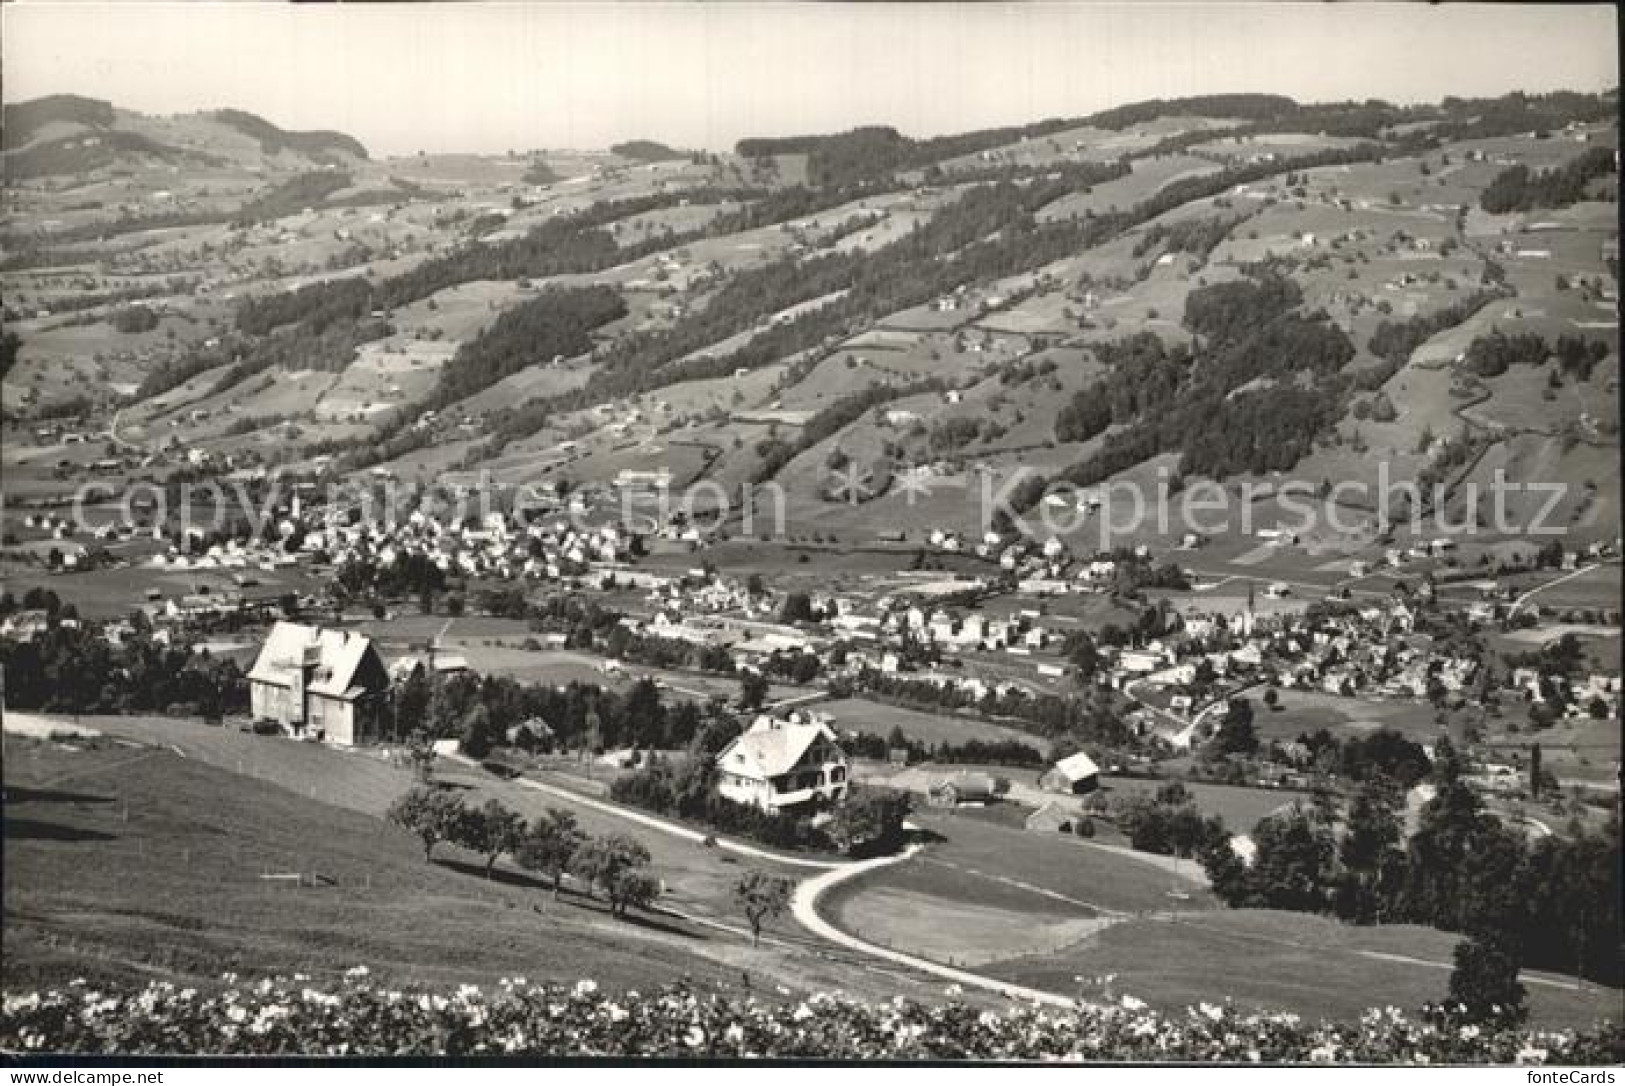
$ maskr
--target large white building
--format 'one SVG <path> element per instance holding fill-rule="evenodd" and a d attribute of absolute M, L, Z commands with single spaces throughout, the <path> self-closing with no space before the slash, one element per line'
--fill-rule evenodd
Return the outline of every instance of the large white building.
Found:
<path fill-rule="evenodd" d="M 800 807 L 819 801 L 835 802 L 844 797 L 850 784 L 848 760 L 831 729 L 821 721 L 797 723 L 762 716 L 717 756 L 718 792 L 729 799 L 771 811 Z"/>
<path fill-rule="evenodd" d="M 386 710 L 390 676 L 371 639 L 353 632 L 320 628 L 280 621 L 271 630 L 248 676 L 253 719 L 276 722 L 289 734 L 314 737 L 342 745 L 354 745 L 378 737 Z"/>

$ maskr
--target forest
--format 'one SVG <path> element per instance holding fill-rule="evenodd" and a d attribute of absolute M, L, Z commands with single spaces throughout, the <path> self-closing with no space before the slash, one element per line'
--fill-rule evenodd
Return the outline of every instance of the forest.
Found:
<path fill-rule="evenodd" d="M 1356 353 L 1345 333 L 1321 314 L 1297 315 L 1302 292 L 1290 281 L 1265 271 L 1245 279 L 1198 288 L 1188 296 L 1184 324 L 1197 338 L 1194 352 L 1204 364 L 1191 366 L 1192 351 L 1167 347 L 1150 332 L 1097 348 L 1097 356 L 1111 368 L 1107 376 L 1079 391 L 1056 418 L 1057 441 L 1087 441 L 1115 425 L 1126 427 L 1112 434 L 1099 452 L 1063 472 L 1063 478 L 1077 486 L 1092 486 L 1157 454 L 1179 452 L 1179 474 L 1222 478 L 1233 474 L 1288 470 L 1311 449 L 1315 437 L 1340 418 L 1343 387 L 1342 369 Z"/>
<path fill-rule="evenodd" d="M 1585 199 L 1587 189 L 1594 180 L 1615 172 L 1614 150 L 1604 147 L 1592 147 L 1572 161 L 1558 168 L 1537 172 L 1524 165 L 1511 166 L 1499 173 L 1481 195 L 1481 208 L 1492 214 L 1529 211 L 1538 208 L 1563 208 Z"/>
<path fill-rule="evenodd" d="M 551 289 L 506 310 L 474 338 L 461 345 L 441 374 L 435 402 L 447 403 L 469 396 L 533 364 L 547 364 L 586 353 L 592 346 L 592 331 L 626 314 L 626 305 L 618 292 L 602 285 L 585 288 Z"/>
<path fill-rule="evenodd" d="M 236 225 L 243 226 L 272 221 L 296 214 L 305 209 L 320 205 L 330 196 L 352 185 L 353 179 L 348 172 L 323 170 L 298 174 L 280 183 L 268 191 L 246 202 L 238 209 L 233 220 Z"/>

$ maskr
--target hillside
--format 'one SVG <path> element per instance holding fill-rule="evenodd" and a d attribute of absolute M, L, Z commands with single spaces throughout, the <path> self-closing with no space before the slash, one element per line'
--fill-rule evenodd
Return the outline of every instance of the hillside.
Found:
<path fill-rule="evenodd" d="M 1572 491 L 1556 511 L 1588 542 L 1618 534 L 1618 505 L 1596 486 L 1596 462 L 1618 450 L 1614 99 L 1561 93 L 1399 107 L 1384 102 L 1302 103 L 1276 95 L 1221 95 L 1130 104 L 1088 116 L 920 139 L 888 127 L 739 141 L 735 154 L 672 160 L 653 141 L 629 141 L 605 155 L 441 156 L 371 162 L 357 143 L 330 133 L 289 133 L 230 109 L 160 121 L 70 98 L 21 104 L 7 114 L 18 210 L 7 233 L 8 317 L 21 341 L 4 404 L 13 418 L 122 407 L 121 437 L 141 447 L 163 440 L 305 468 L 321 455 L 342 475 L 450 463 L 517 484 L 573 443 L 557 481 L 591 490 L 671 456 L 679 479 L 784 487 L 791 514 L 863 540 L 884 526 L 916 541 L 933 528 L 980 534 L 980 511 L 960 499 L 899 487 L 899 478 L 1021 480 L 1009 513 L 1034 517 L 1043 484 L 1095 488 L 1157 475 L 1268 487 L 1280 472 L 1320 491 L 1339 481 L 1376 490 L 1378 462 L 1397 481 L 1444 487 L 1427 501 L 1459 509 L 1488 464 L 1546 473 Z M 1345 528 L 1304 542 L 1305 567 L 1382 553 L 1375 498 L 1349 496 Z M 553 299 L 588 289 L 615 296 L 570 334 L 527 346 L 519 335 Z M 1518 360 L 1491 372 L 1471 349 L 1495 336 L 1534 337 Z M 861 502 L 832 500 L 830 472 L 855 460 L 872 476 Z M 1079 547 L 1100 536 L 1098 517 L 1052 529 Z M 297 441 L 268 446 L 257 435 L 272 424 L 297 427 Z M 63 188 L 50 172 L 59 160 L 93 168 Z M 1130 540 L 1168 547 L 1181 535 L 1145 527 Z M 158 323 L 119 317 L 133 304 L 153 310 Z M 1213 533 L 1245 555 L 1244 533 Z"/>
<path fill-rule="evenodd" d="M 177 117 L 151 117 L 117 108 L 109 102 L 71 95 L 57 95 L 4 106 L 3 128 L 3 173 L 11 181 L 72 177 L 81 180 L 101 170 L 149 170 L 157 167 L 216 168 L 274 168 L 342 166 L 368 160 L 367 150 L 360 142 L 342 133 L 323 131 L 289 132 L 254 114 L 234 109 Z"/>

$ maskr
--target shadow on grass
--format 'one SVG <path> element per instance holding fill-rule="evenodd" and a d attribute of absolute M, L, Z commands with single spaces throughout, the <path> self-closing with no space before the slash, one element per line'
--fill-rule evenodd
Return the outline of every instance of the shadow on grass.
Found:
<path fill-rule="evenodd" d="M 654 912 L 628 912 L 618 917 L 612 916 L 610 903 L 602 898 L 590 897 L 581 891 L 565 888 L 559 898 L 552 899 L 550 892 L 545 901 L 532 905 L 535 911 L 545 914 L 551 909 L 561 906 L 566 906 L 594 913 L 602 917 L 649 930 L 658 931 L 694 941 L 707 941 L 706 934 L 689 926 L 678 916 L 658 909 Z"/>
<path fill-rule="evenodd" d="M 105 833 L 101 831 L 29 819 L 7 817 L 4 821 L 4 836 L 11 840 L 41 840 L 71 842 L 104 841 L 117 840 L 116 835 Z"/>
<path fill-rule="evenodd" d="M 485 864 L 449 858 L 437 858 L 433 861 L 437 866 L 493 884 L 509 886 L 552 894 L 552 883 L 550 878 L 542 878 L 498 866 L 491 871 L 488 879 Z M 565 888 L 566 895 L 572 892 Z"/>
<path fill-rule="evenodd" d="M 95 803 L 102 804 L 114 802 L 114 797 L 49 789 L 38 789 L 25 786 L 8 785 L 4 788 L 3 797 L 5 803 Z"/>

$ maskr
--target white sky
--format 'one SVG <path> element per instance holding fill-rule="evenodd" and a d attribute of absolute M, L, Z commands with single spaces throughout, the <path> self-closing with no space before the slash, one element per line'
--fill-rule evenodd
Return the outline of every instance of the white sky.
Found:
<path fill-rule="evenodd" d="M 1024 3 L 1011 4 L 609 3 L 314 5 L 19 0 L 1 7 L 5 101 L 72 91 L 152 114 L 232 106 L 253 111 L 286 128 L 331 128 L 357 136 L 375 155 L 454 150 L 488 152 L 539 147 L 601 147 L 623 138 L 648 137 L 682 147 L 730 148 L 742 136 L 834 131 L 865 123 L 888 123 L 913 136 L 1083 114 L 1135 100 L 1226 91 L 1278 92 L 1306 101 L 1377 97 L 1400 103 L 1550 89 L 1601 90 L 1618 84 L 1615 12 L 1608 5 Z"/>

